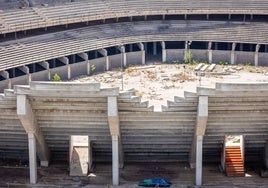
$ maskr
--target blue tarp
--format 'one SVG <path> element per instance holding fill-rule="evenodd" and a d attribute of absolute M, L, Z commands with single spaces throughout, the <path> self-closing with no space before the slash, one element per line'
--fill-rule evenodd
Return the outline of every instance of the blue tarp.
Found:
<path fill-rule="evenodd" d="M 151 179 L 145 179 L 141 181 L 140 181 L 138 185 L 140 186 L 147 187 L 170 187 L 172 184 L 169 180 L 160 178 L 153 178 Z"/>

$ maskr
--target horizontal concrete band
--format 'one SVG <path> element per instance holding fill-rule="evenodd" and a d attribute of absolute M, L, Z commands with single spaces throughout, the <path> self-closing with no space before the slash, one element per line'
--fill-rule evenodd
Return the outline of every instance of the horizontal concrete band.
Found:
<path fill-rule="evenodd" d="M 140 0 L 122 1 L 124 0 L 114 1 L 110 1 L 107 0 L 103 1 L 74 2 L 63 5 L 44 7 L 38 7 L 21 10 L 4 11 L 1 15 L 3 21 L 0 25 L 0 34 L 39 28 L 67 24 L 97 20 L 124 17 L 138 16 L 157 15 L 182 14 L 247 14 L 251 15 L 255 14 L 260 15 L 267 15 L 268 13 L 267 9 L 268 5 L 267 1 L 263 0 L 256 1 L 244 0 L 234 1 L 236 0 L 229 0 L 224 3 L 220 3 L 212 0 L 204 2 L 200 0 L 196 1 L 192 0 L 168 1 L 152 0 L 148 2 Z"/>
<path fill-rule="evenodd" d="M 19 40 L 5 42 L 1 43 L 0 60 L 0 70 L 5 70 L 29 64 L 41 62 L 52 59 L 66 56 L 114 46 L 118 46 L 128 44 L 144 42 L 163 41 L 210 41 L 235 43 L 268 44 L 268 23 L 261 23 L 247 24 L 240 22 L 227 22 L 215 21 L 211 22 L 205 21 L 150 21 L 148 22 L 141 22 L 109 24 L 99 26 L 95 26 L 62 32 L 55 34 L 51 34 Z"/>

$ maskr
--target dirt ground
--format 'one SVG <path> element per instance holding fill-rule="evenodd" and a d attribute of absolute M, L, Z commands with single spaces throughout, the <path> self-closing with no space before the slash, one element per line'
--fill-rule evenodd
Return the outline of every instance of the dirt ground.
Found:
<path fill-rule="evenodd" d="M 173 101 L 174 96 L 183 96 L 185 90 L 195 92 L 197 87 L 207 87 L 214 88 L 216 82 L 268 82 L 268 67 L 260 67 L 240 65 L 233 66 L 227 65 L 217 65 L 212 72 L 206 72 L 204 77 L 197 76 L 195 69 L 196 65 L 174 64 L 149 64 L 151 65 L 127 67 L 123 72 L 119 69 L 98 74 L 93 74 L 92 76 L 82 77 L 71 81 L 74 82 L 100 82 L 102 87 L 119 87 L 122 91 L 122 84 L 123 86 L 123 90 L 136 89 L 136 95 L 141 96 L 143 101 L 149 101 L 149 104 L 155 106 L 155 111 L 161 111 L 161 105 L 166 105 L 166 101 L 169 100 Z"/>

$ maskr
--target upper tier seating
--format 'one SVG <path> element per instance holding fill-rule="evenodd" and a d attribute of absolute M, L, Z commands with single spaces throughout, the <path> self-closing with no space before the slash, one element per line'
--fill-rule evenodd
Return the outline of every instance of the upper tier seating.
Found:
<path fill-rule="evenodd" d="M 268 23 L 253 23 L 245 24 L 240 22 L 202 21 L 150 21 L 145 22 L 137 22 L 110 24 L 89 27 L 39 36 L 35 37 L 31 37 L 24 39 L 5 42 L 0 44 L 0 70 L 5 70 L 24 65 L 45 61 L 51 59 L 94 50 L 125 44 L 154 41 L 180 41 L 191 40 L 200 41 L 233 42 L 268 44 Z"/>
<path fill-rule="evenodd" d="M 184 14 L 247 14 L 251 15 L 256 14 L 268 14 L 268 1 L 262 0 L 234 0 L 220 1 L 210 0 L 206 1 L 196 0 L 170 0 L 166 1 L 154 0 L 127 0 L 129 1 L 121 0 L 106 0 L 102 1 L 94 0 L 86 1 L 73 2 L 61 5 L 44 7 L 36 7 L 19 10 L 11 10 L 0 12 L 0 16 L 2 17 L 2 22 L 0 22 L 0 34 L 8 33 L 17 31 L 21 31 L 38 28 L 43 28 L 51 26 L 96 20 L 100 20 L 109 18 L 113 18 L 134 16 L 153 15 Z"/>

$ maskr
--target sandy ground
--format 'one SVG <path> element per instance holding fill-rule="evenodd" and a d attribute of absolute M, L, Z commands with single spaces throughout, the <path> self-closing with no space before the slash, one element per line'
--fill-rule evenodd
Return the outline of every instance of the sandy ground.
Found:
<path fill-rule="evenodd" d="M 123 72 L 119 69 L 98 74 L 94 74 L 91 76 L 79 78 L 71 81 L 76 82 L 100 82 L 102 87 L 119 87 L 121 91 L 123 82 L 123 90 L 136 89 L 136 95 L 141 96 L 143 101 L 149 101 L 149 105 L 154 105 L 156 111 L 161 111 L 161 105 L 166 105 L 166 101 L 169 100 L 173 101 L 174 96 L 183 96 L 184 91 L 196 92 L 196 87 L 215 87 L 215 83 L 220 82 L 248 82 L 246 83 L 255 82 L 268 82 L 268 67 L 260 67 L 237 65 L 238 66 L 217 65 L 212 72 L 206 72 L 204 77 L 196 76 L 195 65 L 173 64 L 152 64 L 154 65 L 137 66 L 126 68 Z"/>

